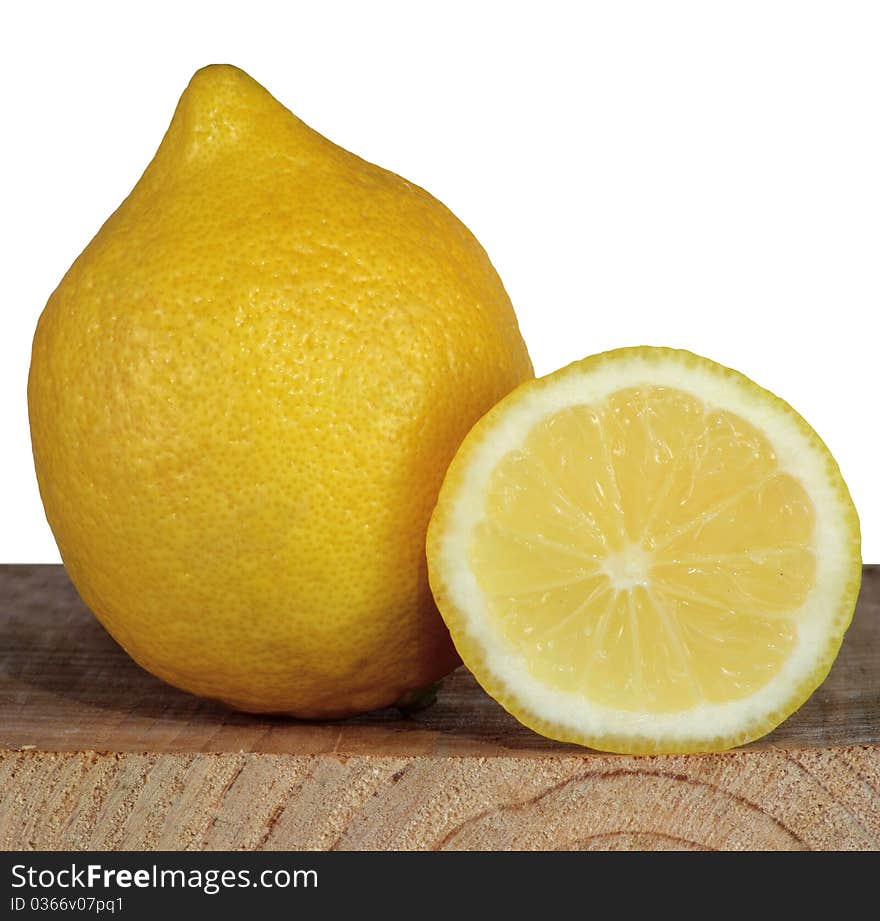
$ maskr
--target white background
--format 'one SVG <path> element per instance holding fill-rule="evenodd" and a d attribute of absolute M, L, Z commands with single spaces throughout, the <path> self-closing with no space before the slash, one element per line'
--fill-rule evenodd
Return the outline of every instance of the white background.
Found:
<path fill-rule="evenodd" d="M 42 305 L 71 262 L 137 180 L 163 135 L 177 99 L 195 68 L 211 62 L 231 62 L 243 67 L 305 121 L 343 146 L 424 186 L 454 210 L 482 241 L 507 286 L 539 374 L 608 347 L 645 343 L 686 347 L 737 368 L 788 400 L 807 417 L 836 454 L 862 516 L 865 560 L 880 561 L 880 349 L 876 338 L 880 300 L 880 4 L 848 2 L 728 2 L 484 3 L 182 2 L 169 3 L 19 3 L 5 9 L 1 43 L 4 139 L 0 152 L 4 329 L 1 337 L 0 561 L 56 561 L 57 552 L 42 512 L 31 464 L 25 393 L 31 336 Z"/>

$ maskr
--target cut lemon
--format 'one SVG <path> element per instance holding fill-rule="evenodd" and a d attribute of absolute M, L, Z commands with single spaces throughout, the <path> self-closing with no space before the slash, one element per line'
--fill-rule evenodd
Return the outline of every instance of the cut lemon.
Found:
<path fill-rule="evenodd" d="M 547 736 L 604 750 L 633 753 L 715 751 L 744 743 L 768 732 L 799 707 L 828 674 L 854 610 L 861 577 L 859 520 L 836 462 L 818 436 L 790 406 L 737 372 L 682 350 L 639 347 L 592 356 L 539 380 L 523 384 L 488 413 L 468 434 L 447 474 L 428 533 L 428 561 L 432 590 L 461 657 L 485 689 L 521 722 Z"/>

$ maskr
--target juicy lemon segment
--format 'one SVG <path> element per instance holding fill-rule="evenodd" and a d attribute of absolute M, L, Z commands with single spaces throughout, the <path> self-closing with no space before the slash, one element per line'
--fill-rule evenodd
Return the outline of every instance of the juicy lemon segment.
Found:
<path fill-rule="evenodd" d="M 616 391 L 601 403 L 570 406 L 534 425 L 520 449 L 505 456 L 490 476 L 485 517 L 471 541 L 471 568 L 489 601 L 487 611 L 497 630 L 520 652 L 532 674 L 549 685 L 584 693 L 608 705 L 654 712 L 671 711 L 706 700 L 722 701 L 751 694 L 778 672 L 795 642 L 797 613 L 814 582 L 813 505 L 800 482 L 779 470 L 778 461 L 766 437 L 735 414 L 716 412 L 685 392 L 655 385 Z"/>
<path fill-rule="evenodd" d="M 685 352 L 645 348 L 606 353 L 515 391 L 478 424 L 463 444 L 447 477 L 429 533 L 429 563 L 435 595 L 461 655 L 487 689 L 525 723 L 553 737 L 624 751 L 681 751 L 722 748 L 763 734 L 797 708 L 827 673 L 852 613 L 860 577 L 858 521 L 839 471 L 819 438 L 789 406 L 736 373 Z"/>

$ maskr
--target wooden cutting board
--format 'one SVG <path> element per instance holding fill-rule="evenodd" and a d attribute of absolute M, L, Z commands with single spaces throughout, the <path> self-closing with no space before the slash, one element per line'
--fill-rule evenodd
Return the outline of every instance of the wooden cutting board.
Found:
<path fill-rule="evenodd" d="M 308 723 L 238 714 L 173 689 L 144 672 L 125 655 L 81 603 L 60 566 L 10 565 L 0 569 L 0 849 L 633 849 L 880 849 L 880 566 L 866 566 L 858 610 L 832 674 L 809 702 L 772 735 L 743 749 L 715 755 L 640 757 L 607 755 L 549 741 L 523 728 L 482 691 L 463 668 L 446 680 L 435 705 L 407 719 L 391 709 L 341 723 Z"/>

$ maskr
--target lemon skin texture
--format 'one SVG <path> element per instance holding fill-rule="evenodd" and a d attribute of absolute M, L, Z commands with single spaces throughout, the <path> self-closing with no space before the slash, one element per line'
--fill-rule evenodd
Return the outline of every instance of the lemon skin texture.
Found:
<path fill-rule="evenodd" d="M 459 661 L 428 589 L 425 532 L 447 465 L 473 422 L 533 372 L 508 296 L 480 244 L 448 209 L 416 185 L 354 156 L 308 128 L 243 71 L 218 64 L 197 72 L 183 95 L 161 146 L 135 188 L 74 263 L 45 307 L 34 338 L 28 393 L 33 452 L 43 505 L 68 572 L 85 603 L 138 664 L 175 686 L 249 711 L 286 713 L 306 718 L 340 717 L 391 704 L 403 694 L 439 679 Z"/>

